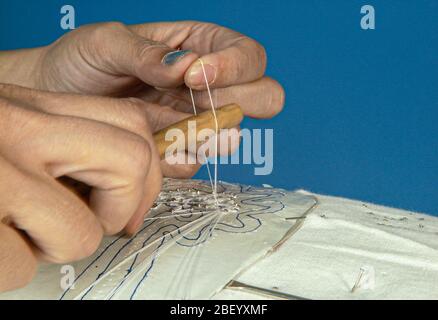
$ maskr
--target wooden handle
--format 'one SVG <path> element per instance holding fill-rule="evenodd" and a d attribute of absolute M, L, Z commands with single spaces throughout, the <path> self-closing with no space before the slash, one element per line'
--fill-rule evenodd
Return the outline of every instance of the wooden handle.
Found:
<path fill-rule="evenodd" d="M 196 136 L 201 129 L 210 129 L 214 131 L 216 130 L 216 126 L 213 111 L 209 110 L 183 120 L 161 130 L 154 134 L 154 139 L 158 149 L 161 160 L 164 158 L 166 150 L 175 141 L 166 141 L 165 136 L 168 130 L 173 129 L 179 129 L 184 132 L 187 141 L 188 133 L 188 121 L 196 121 Z M 218 129 L 232 128 L 238 125 L 243 120 L 243 113 L 239 105 L 235 104 L 228 104 L 215 110 L 218 124 Z M 186 149 L 187 145 L 184 140 L 184 145 L 179 147 Z"/>

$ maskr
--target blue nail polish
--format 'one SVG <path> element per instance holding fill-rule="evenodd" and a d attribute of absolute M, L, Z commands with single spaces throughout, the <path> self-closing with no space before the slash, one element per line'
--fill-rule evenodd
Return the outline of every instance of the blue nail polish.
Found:
<path fill-rule="evenodd" d="M 184 56 L 192 51 L 188 50 L 179 50 L 177 51 L 169 52 L 163 57 L 162 62 L 165 65 L 172 65 L 174 64 Z"/>

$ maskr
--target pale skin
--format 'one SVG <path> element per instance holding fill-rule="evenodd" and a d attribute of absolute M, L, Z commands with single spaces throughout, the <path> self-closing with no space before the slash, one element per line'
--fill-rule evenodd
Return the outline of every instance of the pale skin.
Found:
<path fill-rule="evenodd" d="M 135 233 L 160 190 L 163 176 L 187 178 L 195 174 L 200 165 L 170 165 L 159 159 L 152 137 L 154 132 L 190 115 L 192 108 L 188 87 L 193 88 L 198 109 L 210 108 L 199 58 L 203 61 L 208 81 L 219 104 L 239 103 L 247 116 L 258 118 L 271 118 L 283 108 L 284 91 L 276 81 L 264 76 L 266 61 L 265 49 L 255 41 L 234 31 L 212 24 L 186 21 L 168 23 L 154 23 L 128 26 L 118 23 L 107 23 L 83 26 L 69 33 L 46 47 L 14 51 L 0 52 L 0 188 L 0 291 L 11 290 L 25 285 L 33 278 L 38 262 L 65 263 L 81 259 L 90 255 L 97 249 L 103 235 L 112 235 L 120 232 Z M 65 177 L 86 184 L 91 188 L 87 198 L 80 197 L 71 186 L 63 181 Z M 191 50 L 171 64 L 162 63 L 164 55 L 177 49 Z"/>

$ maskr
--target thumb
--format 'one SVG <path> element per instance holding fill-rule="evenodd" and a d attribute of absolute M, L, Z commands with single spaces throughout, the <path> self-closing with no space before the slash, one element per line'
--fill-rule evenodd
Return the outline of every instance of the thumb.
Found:
<path fill-rule="evenodd" d="M 162 43 L 146 39 L 134 33 L 121 23 L 110 23 L 99 27 L 102 29 L 99 36 L 99 40 L 93 44 L 97 46 L 98 58 L 105 62 L 105 67 L 110 74 L 133 76 L 154 87 L 169 88 L 176 87 L 184 83 L 184 74 L 190 66 L 199 56 L 191 51 L 183 50 L 176 50 Z"/>

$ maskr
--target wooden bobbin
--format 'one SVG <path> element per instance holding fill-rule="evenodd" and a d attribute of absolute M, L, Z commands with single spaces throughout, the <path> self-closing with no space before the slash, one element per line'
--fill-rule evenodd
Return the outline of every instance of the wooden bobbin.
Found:
<path fill-rule="evenodd" d="M 184 132 L 185 139 L 181 143 L 185 144 L 177 147 L 187 150 L 188 126 L 189 121 L 196 121 L 196 137 L 200 130 L 207 129 L 216 130 L 216 125 L 214 115 L 212 110 L 209 110 L 183 120 L 161 130 L 154 134 L 154 139 L 158 149 L 161 160 L 164 159 L 167 148 L 172 144 L 176 142 L 172 141 L 166 141 L 165 137 L 167 132 L 172 129 L 178 129 Z M 217 108 L 215 111 L 218 125 L 218 129 L 229 129 L 237 126 L 243 120 L 243 113 L 239 105 L 235 104 L 230 104 Z"/>

